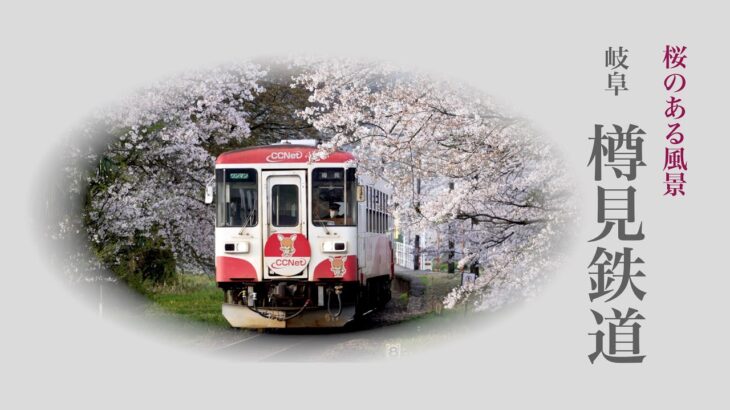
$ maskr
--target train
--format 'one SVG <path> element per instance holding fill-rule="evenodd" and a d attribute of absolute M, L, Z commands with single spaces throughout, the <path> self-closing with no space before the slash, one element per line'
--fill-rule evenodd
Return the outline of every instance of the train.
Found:
<path fill-rule="evenodd" d="M 284 141 L 276 144 L 252 147 L 221 153 L 216 159 L 215 174 L 206 186 L 205 203 L 215 204 L 215 274 L 217 285 L 223 292 L 222 314 L 232 327 L 253 329 L 342 327 L 384 306 L 391 298 L 391 283 L 394 277 L 392 238 L 393 219 L 389 211 L 390 196 L 386 187 L 377 180 L 369 181 L 358 176 L 355 157 L 347 151 L 336 151 L 321 159 L 314 155 L 317 149 L 314 142 Z"/>

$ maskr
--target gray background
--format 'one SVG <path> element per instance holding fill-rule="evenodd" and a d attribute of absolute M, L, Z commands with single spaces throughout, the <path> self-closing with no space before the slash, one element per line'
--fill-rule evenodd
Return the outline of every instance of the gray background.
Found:
<path fill-rule="evenodd" d="M 391 2 L 309 3 L 241 5 L 219 2 L 102 5 L 94 3 L 0 5 L 3 172 L 3 277 L 2 400 L 8 403 L 53 405 L 69 401 L 84 406 L 168 405 L 215 408 L 256 404 L 276 406 L 302 399 L 311 406 L 316 391 L 323 406 L 401 405 L 439 407 L 463 405 L 517 407 L 559 404 L 569 408 L 656 405 L 705 407 L 725 405 L 727 355 L 726 178 L 728 67 L 726 11 L 696 2 L 640 5 L 623 2 L 477 5 L 455 1 L 396 5 Z M 45 262 L 38 233 L 28 228 L 33 218 L 29 200 L 37 172 L 49 172 L 42 161 L 62 135 L 94 109 L 118 99 L 135 88 L 181 71 L 251 57 L 294 53 L 366 57 L 407 65 L 472 84 L 528 118 L 559 146 L 575 179 L 582 220 L 567 262 L 537 297 L 500 315 L 470 335 L 413 357 L 382 363 L 293 365 L 235 364 L 192 354 L 98 317 L 64 290 Z M 643 221 L 647 239 L 635 247 L 646 262 L 645 301 L 637 305 L 646 317 L 642 342 L 648 357 L 643 365 L 590 365 L 586 357 L 592 348 L 586 268 L 595 249 L 585 241 L 595 233 L 595 185 L 587 164 L 593 123 L 638 123 L 646 131 L 645 156 L 648 166 L 639 170 L 637 216 Z M 687 133 L 688 195 L 683 199 L 662 198 L 664 109 L 662 50 L 666 42 L 688 45 L 687 89 L 681 93 L 689 112 L 681 124 Z M 617 99 L 605 91 L 604 49 L 611 44 L 629 48 L 629 94 Z"/>

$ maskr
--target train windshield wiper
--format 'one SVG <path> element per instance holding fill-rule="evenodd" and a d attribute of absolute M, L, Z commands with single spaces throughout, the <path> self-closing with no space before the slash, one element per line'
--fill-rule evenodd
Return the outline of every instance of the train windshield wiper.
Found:
<path fill-rule="evenodd" d="M 323 220 L 320 219 L 319 221 L 321 224 L 321 225 L 324 229 L 327 235 L 330 235 L 330 233 L 326 226 L 326 225 Z M 316 223 L 316 220 L 315 221 Z"/>
<path fill-rule="evenodd" d="M 248 215 L 242 224 L 241 229 L 238 234 L 241 235 L 244 233 L 244 228 L 250 226 L 250 223 L 253 219 L 253 215 L 256 208 L 252 207 L 248 214 Z"/>

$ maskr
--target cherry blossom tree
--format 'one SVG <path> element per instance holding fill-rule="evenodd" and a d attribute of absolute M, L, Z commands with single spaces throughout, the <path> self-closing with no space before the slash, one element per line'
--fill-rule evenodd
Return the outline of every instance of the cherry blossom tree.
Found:
<path fill-rule="evenodd" d="M 89 182 L 87 222 L 92 240 L 100 245 L 113 244 L 112 253 L 141 240 L 151 240 L 174 255 L 178 268 L 193 270 L 209 269 L 212 265 L 213 243 L 213 211 L 203 201 L 202 194 L 206 182 L 211 176 L 216 154 L 227 147 L 246 145 L 245 140 L 251 136 L 250 104 L 264 89 L 258 82 L 267 74 L 258 64 L 244 64 L 204 71 L 188 73 L 136 93 L 122 103 L 99 114 L 97 122 L 110 139 L 99 155 L 97 172 Z"/>
<path fill-rule="evenodd" d="M 392 193 L 392 210 L 401 228 L 418 231 L 435 230 L 462 242 L 477 254 L 484 272 L 475 284 L 454 290 L 444 301 L 449 308 L 470 297 L 481 308 L 497 307 L 517 295 L 530 294 L 556 260 L 554 245 L 571 214 L 570 201 L 566 200 L 568 183 L 559 159 L 547 141 L 533 130 L 525 120 L 502 111 L 487 97 L 464 86 L 434 79 L 420 73 L 406 73 L 384 65 L 345 60 L 302 61 L 304 72 L 294 78 L 295 84 L 311 92 L 310 105 L 300 112 L 325 138 L 317 155 L 324 155 L 336 149 L 349 149 L 357 155 L 360 174 L 382 179 L 390 186 Z"/>
<path fill-rule="evenodd" d="M 88 189 L 84 212 L 86 227 L 101 256 L 113 263 L 121 263 L 118 256 L 121 250 L 139 245 L 171 252 L 178 269 L 197 272 L 209 272 L 213 266 L 214 211 L 203 200 L 204 185 L 213 174 L 216 155 L 227 150 L 258 144 L 268 144 L 284 138 L 310 138 L 317 130 L 295 114 L 306 102 L 308 92 L 290 87 L 290 72 L 284 75 L 276 62 L 238 64 L 186 73 L 139 91 L 121 103 L 98 112 L 86 134 L 107 142 L 90 154 L 86 153 L 81 162 L 92 166 L 93 173 L 85 182 Z M 131 267 L 145 269 L 144 261 Z"/>
<path fill-rule="evenodd" d="M 102 111 L 83 135 L 104 143 L 96 148 L 73 151 L 82 166 L 72 167 L 73 190 L 83 193 L 82 221 L 63 220 L 62 231 L 87 231 L 97 254 L 111 264 L 120 263 L 119 252 L 141 242 L 171 252 L 178 269 L 201 272 L 211 270 L 213 259 L 213 208 L 202 203 L 204 184 L 211 177 L 216 155 L 228 149 L 257 144 L 267 144 L 283 138 L 319 138 L 322 142 L 314 158 L 341 148 L 355 153 L 361 176 L 382 179 L 392 190 L 391 210 L 402 229 L 418 232 L 434 232 L 471 250 L 468 257 L 481 263 L 482 274 L 475 284 L 454 290 L 443 302 L 450 307 L 468 300 L 483 308 L 495 307 L 519 295 L 531 294 L 557 260 L 555 247 L 572 215 L 566 187 L 570 186 L 558 157 L 544 137 L 535 132 L 525 120 L 500 109 L 489 97 L 462 85 L 379 64 L 345 60 L 288 60 L 271 65 L 248 63 L 185 74 L 136 93 L 117 106 Z M 442 254 L 444 249 L 425 249 Z"/>

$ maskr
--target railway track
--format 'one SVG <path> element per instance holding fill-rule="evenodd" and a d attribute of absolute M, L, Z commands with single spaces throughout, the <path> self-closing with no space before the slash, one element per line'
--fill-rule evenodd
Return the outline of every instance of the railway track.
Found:
<path fill-rule="evenodd" d="M 243 331 L 238 339 L 210 350 L 214 355 L 242 361 L 275 362 L 302 362 L 342 360 L 347 361 L 357 361 L 365 359 L 385 358 L 387 348 L 401 339 L 402 332 L 412 332 L 400 326 L 394 327 L 378 327 L 379 323 L 371 323 L 366 319 L 354 329 L 312 332 L 312 330 L 286 330 Z"/>

